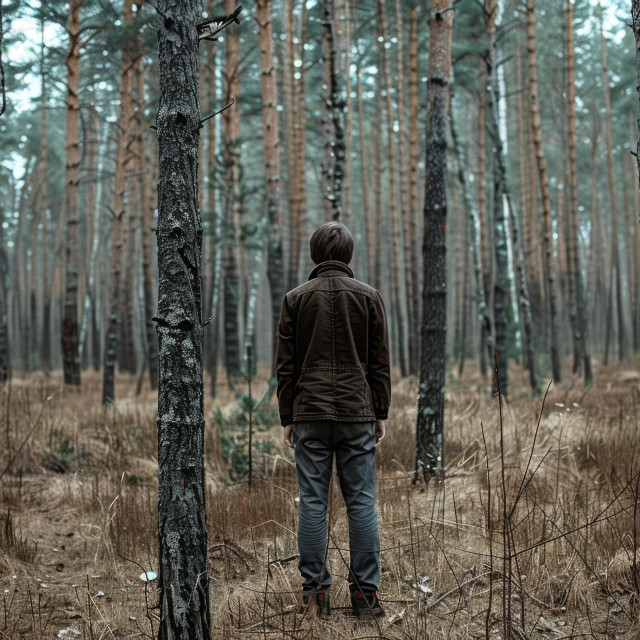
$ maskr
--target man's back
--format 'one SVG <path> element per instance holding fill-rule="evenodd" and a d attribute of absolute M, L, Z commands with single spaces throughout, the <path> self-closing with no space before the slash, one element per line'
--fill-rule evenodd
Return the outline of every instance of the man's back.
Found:
<path fill-rule="evenodd" d="M 277 353 L 278 395 L 282 425 L 298 421 L 323 420 L 362 422 L 387 418 L 390 395 L 389 361 L 384 304 L 378 292 L 368 285 L 353 278 L 352 270 L 342 262 L 331 260 L 318 264 L 309 277 L 309 281 L 289 292 L 284 299 L 279 329 Z"/>

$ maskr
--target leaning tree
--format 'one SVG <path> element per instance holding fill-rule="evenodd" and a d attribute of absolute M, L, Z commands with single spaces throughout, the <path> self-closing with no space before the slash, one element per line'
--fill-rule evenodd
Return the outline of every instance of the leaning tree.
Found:
<path fill-rule="evenodd" d="M 202 342 L 205 323 L 202 306 L 201 249 L 203 233 L 198 200 L 198 145 L 201 122 L 199 102 L 199 40 L 211 39 L 237 15 L 211 19 L 199 25 L 201 3 L 197 0 L 158 0 L 157 10 L 161 18 L 158 25 L 159 107 L 156 121 L 158 141 L 158 213 L 157 236 L 159 276 L 158 309 L 155 319 L 159 343 L 158 445 L 158 508 L 160 640 L 209 640 L 210 634 L 204 468 L 204 432 Z"/>
<path fill-rule="evenodd" d="M 424 473 L 441 475 L 443 468 L 443 435 L 446 356 L 446 232 L 447 210 L 446 182 L 447 162 L 447 125 L 451 60 L 451 42 L 453 22 L 452 0 L 433 0 L 430 27 L 428 124 L 426 154 L 426 191 L 424 209 L 424 220 L 425 228 L 423 246 L 424 274 L 422 327 L 421 331 L 420 382 L 418 400 L 417 435 L 417 463 Z"/>

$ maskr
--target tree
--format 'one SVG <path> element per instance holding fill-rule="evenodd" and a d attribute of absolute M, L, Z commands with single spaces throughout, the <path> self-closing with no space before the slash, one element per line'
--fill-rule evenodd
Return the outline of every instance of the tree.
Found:
<path fill-rule="evenodd" d="M 66 60 L 67 74 L 66 123 L 66 180 L 65 203 L 66 227 L 67 232 L 65 262 L 65 295 L 62 340 L 64 382 L 69 385 L 80 386 L 81 374 L 79 354 L 78 289 L 80 262 L 80 238 L 78 198 L 78 187 L 81 156 L 79 133 L 79 102 L 80 40 L 80 25 L 79 16 L 83 0 L 70 0 L 68 29 L 69 45 Z"/>
<path fill-rule="evenodd" d="M 110 248 L 110 266 L 111 278 L 109 290 L 109 315 L 105 341 L 103 385 L 102 400 L 103 404 L 113 404 L 115 400 L 115 374 L 119 333 L 118 329 L 122 320 L 122 265 L 123 223 L 125 215 L 126 164 L 130 161 L 127 131 L 130 127 L 131 103 L 131 85 L 134 59 L 131 43 L 127 43 L 122 50 L 120 90 L 120 106 L 118 120 L 117 151 L 115 168 L 114 187 L 111 205 L 112 217 Z M 133 0 L 125 0 L 123 7 L 123 21 L 125 25 L 131 23 Z"/>
<path fill-rule="evenodd" d="M 158 153 L 158 222 L 157 233 L 159 276 L 158 310 L 155 318 L 159 342 L 158 447 L 158 517 L 160 640 L 208 640 L 210 636 L 210 616 L 204 470 L 204 428 L 202 342 L 205 322 L 202 306 L 201 250 L 203 233 L 198 202 L 198 146 L 200 126 L 199 85 L 199 41 L 196 26 L 200 18 L 200 3 L 195 1 L 158 0 L 158 11 L 163 18 L 158 21 L 159 105 L 157 117 Z"/>
<path fill-rule="evenodd" d="M 539 106 L 536 53 L 535 18 L 535 0 L 527 0 L 526 18 L 527 22 L 527 47 L 529 74 L 530 113 L 532 133 L 535 147 L 537 164 L 542 200 L 543 228 L 543 238 L 545 262 L 545 273 L 547 281 L 547 292 L 551 330 L 551 357 L 553 378 L 557 383 L 561 378 L 561 367 L 558 340 L 557 307 L 555 284 L 555 272 L 553 254 L 551 206 L 547 166 L 542 139 L 541 120 Z"/>
<path fill-rule="evenodd" d="M 637 83 L 636 88 L 640 96 L 640 0 L 631 0 L 631 6 L 632 26 L 636 44 L 637 74 Z M 640 187 L 640 114 L 637 119 L 637 127 L 636 150 L 635 156 L 637 161 L 638 171 L 637 175 L 639 182 L 639 189 Z"/>
<path fill-rule="evenodd" d="M 267 274 L 269 281 L 271 299 L 273 348 L 272 367 L 272 378 L 275 374 L 275 360 L 276 334 L 282 301 L 285 289 L 280 212 L 280 181 L 279 138 L 275 68 L 273 56 L 272 0 L 258 0 L 256 19 L 258 23 L 261 69 L 262 109 L 263 115 L 263 137 L 268 221 L 268 258 Z"/>
<path fill-rule="evenodd" d="M 420 366 L 420 383 L 418 397 L 417 436 L 417 465 L 423 469 L 423 474 L 441 474 L 444 467 L 443 456 L 443 438 L 446 359 L 446 243 L 447 199 L 446 189 L 447 125 L 453 17 L 451 0 L 433 0 L 429 28 L 430 34 L 429 57 L 429 93 L 426 156 L 426 190 L 424 210 L 425 230 L 423 244 L 423 264 L 424 276 Z"/>
<path fill-rule="evenodd" d="M 334 33 L 333 12 L 333 0 L 323 0 L 323 19 L 322 23 L 323 43 L 324 83 L 326 87 L 323 102 L 323 142 L 324 146 L 323 163 L 323 192 L 325 215 L 326 219 L 340 220 L 343 212 L 342 197 L 345 157 L 345 146 L 343 120 L 343 103 L 340 93 L 340 89 L 336 64 L 336 49 Z"/>
<path fill-rule="evenodd" d="M 575 61 L 573 37 L 573 0 L 565 0 L 567 69 L 567 104 L 569 152 L 568 156 L 569 168 L 569 230 L 568 245 L 570 265 L 570 277 L 573 283 L 574 299 L 571 304 L 575 314 L 574 331 L 575 352 L 578 360 L 574 364 L 574 372 L 579 373 L 582 366 L 584 366 L 585 383 L 589 384 L 593 379 L 593 374 L 587 336 L 587 305 L 579 254 L 578 195 L 577 137 L 576 130 L 575 95 Z"/>
<path fill-rule="evenodd" d="M 402 295 L 400 263 L 400 227 L 398 205 L 398 194 L 396 174 L 396 151 L 394 127 L 395 123 L 392 95 L 392 84 L 390 66 L 386 51 L 386 43 L 388 39 L 388 31 L 386 9 L 384 0 L 378 0 L 379 32 L 379 64 L 382 82 L 386 95 L 385 103 L 386 107 L 387 138 L 389 154 L 389 188 L 392 250 L 392 263 L 391 267 L 393 282 L 392 292 L 393 300 L 392 308 L 396 326 L 397 338 L 396 348 L 399 355 L 399 363 L 402 376 L 406 376 L 408 371 L 405 356 L 404 333 L 404 315 L 402 307 Z"/>
<path fill-rule="evenodd" d="M 601 65 L 605 104 L 605 137 L 608 181 L 610 194 L 611 216 L 611 253 L 610 282 L 605 344 L 604 364 L 608 362 L 610 340 L 614 322 L 614 307 L 617 310 L 618 343 L 619 357 L 621 361 L 626 355 L 626 333 L 625 329 L 622 278 L 622 269 L 623 263 L 620 257 L 620 247 L 617 192 L 613 162 L 612 110 L 607 57 L 607 45 L 600 22 Z"/>

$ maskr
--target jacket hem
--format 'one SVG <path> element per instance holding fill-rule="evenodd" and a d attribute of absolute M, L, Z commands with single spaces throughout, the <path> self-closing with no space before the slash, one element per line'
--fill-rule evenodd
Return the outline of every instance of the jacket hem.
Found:
<path fill-rule="evenodd" d="M 373 414 L 350 415 L 330 414 L 298 414 L 293 417 L 293 422 L 320 421 L 352 422 L 375 422 L 376 418 Z"/>

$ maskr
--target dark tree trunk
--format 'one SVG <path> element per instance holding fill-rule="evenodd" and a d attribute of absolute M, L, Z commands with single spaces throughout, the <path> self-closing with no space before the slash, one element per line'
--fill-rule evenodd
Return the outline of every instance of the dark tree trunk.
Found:
<path fill-rule="evenodd" d="M 80 260 L 80 227 L 78 203 L 78 189 L 81 154 L 79 136 L 79 99 L 80 31 L 79 15 L 83 0 L 71 0 L 69 7 L 69 46 L 66 60 L 67 74 L 66 123 L 66 179 L 65 208 L 67 233 L 66 242 L 65 293 L 61 343 L 62 347 L 64 383 L 69 385 L 80 386 L 81 378 L 79 351 L 78 294 Z"/>
<path fill-rule="evenodd" d="M 324 77 L 327 85 L 324 98 L 323 124 L 325 151 L 323 158 L 324 193 L 326 217 L 338 221 L 342 215 L 342 193 L 345 158 L 345 145 L 343 120 L 343 102 L 341 97 L 336 66 L 336 51 L 334 35 L 333 14 L 333 0 L 323 0 L 323 60 L 325 67 Z"/>
<path fill-rule="evenodd" d="M 259 44 L 260 48 L 263 132 L 268 220 L 267 269 L 271 298 L 272 324 L 272 381 L 275 377 L 275 362 L 276 334 L 285 287 L 284 267 L 280 218 L 280 172 L 279 149 L 280 142 L 278 122 L 276 78 L 273 51 L 272 0 L 258 0 L 257 20 L 259 28 Z"/>
<path fill-rule="evenodd" d="M 8 292 L 7 279 L 9 267 L 7 256 L 5 250 L 3 228 L 3 210 L 0 208 L 0 383 L 4 382 L 8 379 L 10 363 L 9 356 L 8 325 L 8 303 L 7 294 Z"/>
<path fill-rule="evenodd" d="M 210 638 L 210 617 L 204 470 L 204 421 L 202 351 L 203 325 L 201 261 L 202 229 L 198 200 L 198 145 L 200 126 L 199 91 L 199 49 L 196 25 L 201 19 L 200 1 L 159 0 L 158 8 L 163 17 L 158 20 L 159 104 L 157 119 L 158 155 L 158 217 L 157 234 L 159 277 L 158 310 L 155 318 L 159 342 L 158 442 L 158 517 L 160 640 L 184 639 L 201 640 Z"/>
<path fill-rule="evenodd" d="M 417 439 L 417 467 L 423 467 L 424 474 L 441 474 L 444 467 L 443 456 L 443 436 L 446 362 L 446 234 L 447 212 L 446 177 L 447 163 L 447 126 L 449 91 L 451 38 L 453 21 L 450 0 L 433 0 L 430 22 L 429 93 L 426 157 L 426 190 L 424 212 L 425 228 L 423 246 L 424 276 L 422 325 L 421 330 L 420 384 L 418 398 Z"/>
<path fill-rule="evenodd" d="M 574 329 L 575 352 L 578 358 L 582 358 L 583 364 L 579 362 L 574 363 L 574 372 L 578 374 L 583 366 L 585 383 L 590 384 L 593 380 L 593 374 L 588 339 L 588 328 L 587 305 L 584 280 L 580 263 L 579 246 L 578 199 L 578 178 L 575 101 L 575 62 L 573 32 L 573 2 L 567 0 L 565 8 L 566 14 L 567 46 L 567 79 L 569 166 L 569 220 L 570 272 L 572 279 L 575 298 L 574 302 L 576 315 Z"/>
<path fill-rule="evenodd" d="M 640 0 L 632 0 L 631 10 L 632 20 L 632 26 L 635 38 L 636 46 L 637 70 L 638 81 L 636 87 L 639 93 L 640 91 Z M 640 187 L 640 114 L 637 121 L 636 157 L 638 171 L 639 189 Z"/>
<path fill-rule="evenodd" d="M 477 306 L 484 338 L 480 340 L 480 350 L 486 347 L 489 363 L 494 361 L 492 320 L 485 297 L 485 293 L 481 259 L 481 224 L 474 198 L 472 196 L 467 182 L 464 158 L 461 144 L 457 132 L 456 124 L 450 109 L 450 124 L 455 155 L 458 166 L 458 177 L 461 187 L 463 199 L 463 203 L 468 215 L 470 249 L 475 280 L 475 294 Z M 453 86 L 452 84 L 450 100 L 453 101 Z"/>

